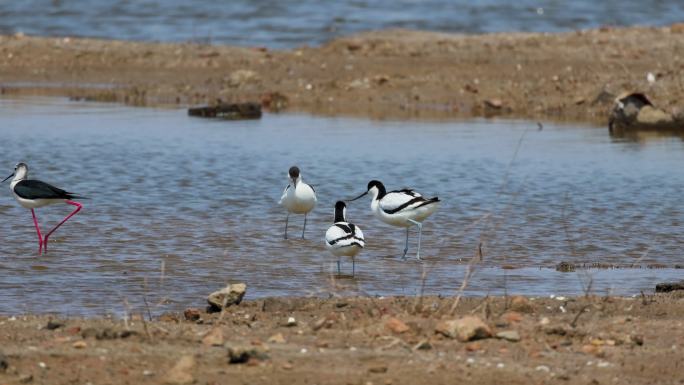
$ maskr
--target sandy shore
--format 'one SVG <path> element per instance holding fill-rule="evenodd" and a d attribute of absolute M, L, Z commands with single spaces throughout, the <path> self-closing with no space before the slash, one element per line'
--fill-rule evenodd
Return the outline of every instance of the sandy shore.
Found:
<path fill-rule="evenodd" d="M 543 384 L 675 384 L 684 380 L 684 330 L 681 316 L 684 312 L 683 295 L 659 295 L 633 298 L 596 297 L 528 299 L 480 298 L 462 299 L 453 314 L 449 314 L 455 298 L 405 298 L 271 299 L 248 301 L 230 308 L 224 314 L 199 312 L 199 320 L 189 320 L 182 314 L 166 314 L 149 322 L 144 315 L 135 315 L 128 321 L 104 319 L 52 318 L 45 316 L 0 317 L 0 384 L 34 383 L 47 384 L 195 383 L 202 384 L 238 383 L 261 384 L 452 384 L 456 383 Z M 508 330 L 507 339 L 487 338 L 464 342 L 443 333 L 445 322 L 464 316 L 476 316 L 495 334 Z M 253 356 L 239 356 L 240 349 Z M 234 362 L 229 363 L 231 348 Z"/>
<path fill-rule="evenodd" d="M 317 114 L 350 115 L 377 118 L 420 118 L 500 116 L 535 119 L 566 120 L 606 124 L 608 110 L 615 95 L 625 91 L 641 90 L 647 93 L 656 105 L 669 111 L 677 108 L 684 92 L 681 70 L 684 65 L 684 25 L 660 28 L 608 28 L 559 34 L 513 33 L 470 36 L 400 30 L 375 32 L 339 39 L 320 47 L 278 51 L 264 49 L 190 44 L 162 44 L 67 38 L 44 38 L 20 36 L 0 36 L 0 86 L 3 94 L 38 94 L 63 95 L 138 105 L 177 105 L 186 106 L 211 102 L 219 98 L 226 101 L 286 102 L 287 109 Z M 650 71 L 657 80 L 651 85 L 646 79 Z"/>

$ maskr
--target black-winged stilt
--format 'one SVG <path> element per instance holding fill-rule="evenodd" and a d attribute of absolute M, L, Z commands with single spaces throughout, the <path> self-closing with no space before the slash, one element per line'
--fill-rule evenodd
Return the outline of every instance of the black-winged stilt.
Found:
<path fill-rule="evenodd" d="M 379 181 L 373 180 L 368 183 L 366 192 L 351 200 L 352 201 L 356 200 L 368 194 L 372 195 L 371 209 L 375 216 L 382 221 L 388 224 L 399 227 L 406 227 L 406 239 L 403 257 L 405 259 L 408 249 L 408 239 L 410 226 L 415 225 L 419 228 L 417 259 L 420 259 L 420 250 L 422 231 L 422 221 L 434 213 L 440 202 L 438 197 L 426 199 L 420 194 L 410 189 L 405 189 L 387 192 L 384 185 Z"/>
<path fill-rule="evenodd" d="M 352 277 L 355 273 L 355 261 L 354 257 L 364 248 L 365 244 L 363 233 L 359 227 L 351 223 L 348 223 L 346 217 L 346 206 L 344 202 L 340 201 L 335 203 L 334 216 L 334 223 L 327 231 L 325 235 L 326 246 L 331 253 L 338 257 L 337 266 L 339 276 L 340 272 L 340 261 L 339 257 L 347 256 L 352 258 Z"/>
<path fill-rule="evenodd" d="M 10 185 L 12 193 L 20 205 L 31 210 L 35 227 L 39 238 L 39 255 L 43 249 L 46 253 L 47 247 L 48 239 L 52 233 L 83 208 L 81 204 L 71 199 L 83 199 L 83 198 L 39 180 L 31 180 L 27 179 L 28 173 L 28 166 L 24 163 L 18 163 L 15 167 L 14 172 L 2 181 L 3 182 L 14 176 Z M 55 203 L 66 203 L 77 207 L 76 209 L 67 216 L 56 226 L 46 234 L 43 239 L 34 209 Z"/>
<path fill-rule="evenodd" d="M 298 166 L 294 166 L 289 169 L 288 176 L 290 181 L 283 193 L 279 203 L 285 207 L 288 211 L 286 219 L 285 233 L 284 238 L 287 239 L 287 234 L 289 218 L 290 213 L 299 214 L 305 214 L 304 223 L 302 233 L 303 240 L 307 221 L 307 214 L 313 209 L 316 204 L 317 200 L 315 191 L 313 187 L 303 182 Z"/>

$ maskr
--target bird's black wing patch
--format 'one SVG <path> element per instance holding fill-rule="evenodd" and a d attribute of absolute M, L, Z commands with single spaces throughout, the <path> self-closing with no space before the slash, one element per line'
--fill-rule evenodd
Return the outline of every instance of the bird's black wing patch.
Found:
<path fill-rule="evenodd" d="M 24 180 L 17 183 L 14 188 L 14 192 L 20 197 L 26 199 L 71 199 L 75 196 L 64 190 L 58 188 L 47 183 L 37 180 Z"/>

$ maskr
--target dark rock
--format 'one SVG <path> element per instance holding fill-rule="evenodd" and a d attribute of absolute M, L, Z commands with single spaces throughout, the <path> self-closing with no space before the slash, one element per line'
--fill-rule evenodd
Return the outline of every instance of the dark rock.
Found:
<path fill-rule="evenodd" d="M 560 263 L 556 265 L 556 271 L 563 272 L 574 272 L 575 270 L 575 265 L 571 263 L 567 262 L 560 262 Z"/>
<path fill-rule="evenodd" d="M 672 282 L 660 283 L 656 285 L 655 292 L 659 293 L 663 293 L 675 291 L 680 290 L 684 290 L 684 281 L 680 281 L 678 282 Z"/>
<path fill-rule="evenodd" d="M 9 366 L 9 362 L 6 356 L 1 352 L 0 353 L 0 372 L 3 372 L 7 370 Z"/>
<path fill-rule="evenodd" d="M 641 93 L 624 93 L 616 98 L 609 117 L 609 130 L 612 135 L 619 136 L 625 136 L 634 131 L 655 131 L 678 132 L 684 131 L 684 117 L 680 115 L 674 115 L 663 110 L 655 107 L 645 94 Z"/>
<path fill-rule="evenodd" d="M 263 360 L 268 359 L 268 355 L 264 351 L 253 346 L 228 346 L 228 356 L 230 364 L 238 364 L 247 363 L 250 359 L 254 359 Z"/>
<path fill-rule="evenodd" d="M 49 320 L 45 328 L 49 330 L 54 330 L 64 326 L 64 322 L 63 322 L 56 320 Z"/>
<path fill-rule="evenodd" d="M 192 322 L 199 320 L 201 316 L 201 314 L 199 310 L 194 308 L 189 308 L 184 311 L 184 315 L 185 319 L 189 321 L 194 321 Z"/>
<path fill-rule="evenodd" d="M 207 106 L 188 109 L 188 115 L 193 117 L 216 118 L 231 120 L 260 119 L 262 115 L 261 104 L 259 103 L 234 103 L 230 104 L 224 103 L 220 103 L 215 106 Z"/>
<path fill-rule="evenodd" d="M 82 338 L 86 339 L 89 338 L 94 338 L 100 340 L 123 339 L 139 334 L 135 331 L 129 330 L 122 330 L 120 331 L 109 328 L 98 329 L 94 328 L 85 328 L 81 333 Z"/>

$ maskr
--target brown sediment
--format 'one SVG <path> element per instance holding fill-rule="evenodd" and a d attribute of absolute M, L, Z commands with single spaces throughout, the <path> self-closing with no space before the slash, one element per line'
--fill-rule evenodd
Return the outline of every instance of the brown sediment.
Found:
<path fill-rule="evenodd" d="M 319 47 L 306 47 L 285 51 L 210 45 L 148 43 L 72 38 L 46 38 L 19 36 L 0 36 L 0 92 L 7 94 L 32 94 L 65 95 L 84 99 L 153 106 L 163 105 L 184 106 L 213 103 L 218 99 L 228 102 L 262 101 L 267 105 L 276 97 L 279 108 L 320 114 L 361 116 L 375 118 L 464 118 L 490 116 L 553 120 L 568 120 L 607 124 L 609 110 L 615 96 L 625 91 L 643 91 L 662 109 L 669 112 L 681 105 L 684 88 L 681 72 L 684 65 L 684 28 L 680 25 L 654 28 L 607 28 L 558 34 L 536 33 L 507 33 L 480 35 L 461 35 L 400 30 L 374 32 L 338 39 Z M 652 85 L 646 81 L 649 71 L 657 79 Z"/>
<path fill-rule="evenodd" d="M 565 384 L 676 383 L 682 379 L 684 330 L 681 326 L 684 304 L 682 294 L 673 293 L 633 298 L 595 297 L 557 298 L 462 298 L 455 315 L 447 314 L 455 298 L 358 298 L 317 299 L 307 298 L 289 298 L 254 300 L 229 307 L 225 313 L 193 312 L 192 320 L 186 320 L 183 314 L 167 314 L 151 321 L 137 314 L 126 320 L 68 318 L 50 322 L 50 316 L 0 317 L 0 384 L 29 383 L 54 384 L 91 382 L 101 384 L 138 383 L 160 384 L 164 383 L 337 384 L 406 384 L 501 383 L 514 384 L 561 383 Z M 478 336 L 500 336 L 465 342 L 450 337 L 446 329 L 455 323 L 446 322 L 466 315 L 480 318 L 487 332 Z"/>

